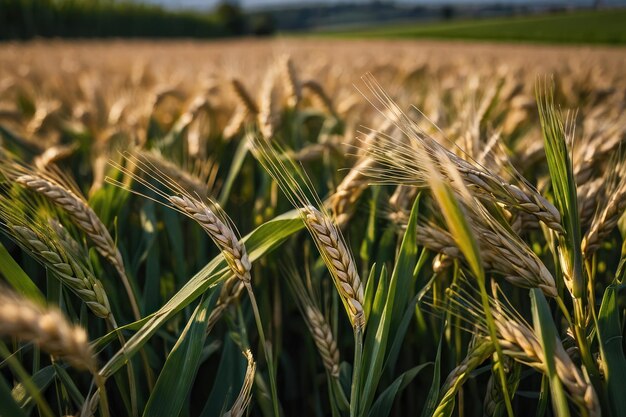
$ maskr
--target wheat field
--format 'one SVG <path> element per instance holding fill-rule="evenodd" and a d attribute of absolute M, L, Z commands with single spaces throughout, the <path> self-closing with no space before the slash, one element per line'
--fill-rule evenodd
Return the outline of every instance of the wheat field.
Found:
<path fill-rule="evenodd" d="M 626 139 L 626 49 L 447 42 L 280 39 L 203 42 L 98 41 L 5 43 L 0 52 L 0 416 L 359 416 L 626 416 L 624 340 L 626 256 L 626 159 L 622 147 Z"/>

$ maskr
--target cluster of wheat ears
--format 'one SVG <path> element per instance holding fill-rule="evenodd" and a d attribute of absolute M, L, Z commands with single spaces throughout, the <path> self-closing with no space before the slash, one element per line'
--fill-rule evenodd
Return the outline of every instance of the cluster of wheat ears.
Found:
<path fill-rule="evenodd" d="M 626 139 L 624 61 L 610 57 L 590 63 L 580 57 L 544 62 L 454 60 L 433 53 L 419 60 L 379 44 L 364 57 L 347 47 L 324 52 L 318 44 L 290 54 L 266 54 L 260 67 L 254 55 L 243 65 L 213 52 L 213 66 L 164 65 L 155 55 L 133 60 L 132 50 L 91 45 L 101 56 L 93 64 L 69 45 L 55 45 L 45 68 L 37 44 L 22 57 L 14 47 L 0 53 L 0 416 L 165 416 L 405 416 L 626 416 L 623 283 L 626 275 L 626 160 L 621 146 Z M 528 69 L 532 66 L 552 73 L 539 77 Z"/>

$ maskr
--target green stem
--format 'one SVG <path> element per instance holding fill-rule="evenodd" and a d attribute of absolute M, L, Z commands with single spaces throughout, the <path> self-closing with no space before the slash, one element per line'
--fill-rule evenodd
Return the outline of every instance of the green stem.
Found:
<path fill-rule="evenodd" d="M 585 331 L 585 319 L 582 300 L 575 298 L 574 301 L 574 317 L 575 321 L 574 326 L 574 333 L 580 352 L 582 361 L 589 374 L 590 378 L 594 381 L 598 379 L 598 371 L 590 350 Z"/>
<path fill-rule="evenodd" d="M 274 416 L 278 417 L 280 416 L 276 382 L 275 377 L 275 371 L 272 356 L 268 350 L 266 345 L 267 341 L 265 336 L 257 303 L 250 283 L 245 283 L 246 288 L 251 302 L 259 336 L 261 340 L 266 361 L 268 365 L 268 370 L 270 382 L 270 387 L 272 399 Z"/>
<path fill-rule="evenodd" d="M 333 394 L 337 403 L 338 408 L 343 411 L 349 410 L 350 405 L 338 378 L 333 377 L 329 375 L 328 377 L 330 381 Z"/>
<path fill-rule="evenodd" d="M 130 358 L 129 357 L 127 364 L 127 376 L 129 383 L 129 391 L 131 406 L 131 410 L 132 416 L 138 416 L 139 412 L 138 410 L 137 395 L 136 391 L 132 388 L 136 386 L 135 381 L 135 376 L 134 367 Z M 126 341 L 121 331 L 118 331 L 118 326 L 112 314 L 106 321 L 109 327 L 109 331 L 115 330 L 122 349 L 125 349 Z"/>
<path fill-rule="evenodd" d="M 490 307 L 489 301 L 489 297 L 486 290 L 484 280 L 486 276 L 482 275 L 477 278 L 480 289 L 482 305 L 484 310 L 491 339 L 495 349 L 496 360 L 498 364 L 497 368 L 500 381 L 506 409 L 508 417 L 514 417 L 512 406 L 508 390 L 506 375 L 504 371 L 504 367 L 502 365 L 503 356 L 501 347 L 498 340 L 497 331 Z"/>
<path fill-rule="evenodd" d="M 105 379 L 95 371 L 94 374 L 95 382 L 99 392 L 99 397 L 100 409 L 102 417 L 110 417 L 109 410 L 108 399 L 105 386 Z"/>
<path fill-rule="evenodd" d="M 353 373 L 350 402 L 350 417 L 356 417 L 358 414 L 359 398 L 360 392 L 359 388 L 360 384 L 360 379 L 363 344 L 363 330 L 359 327 L 355 327 L 354 331 L 355 351 L 354 356 Z"/>

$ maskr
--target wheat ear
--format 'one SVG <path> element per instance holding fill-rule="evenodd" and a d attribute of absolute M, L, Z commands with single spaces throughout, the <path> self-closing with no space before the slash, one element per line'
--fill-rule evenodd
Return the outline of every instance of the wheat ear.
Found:
<path fill-rule="evenodd" d="M 240 80 L 235 78 L 231 80 L 231 85 L 235 94 L 239 100 L 241 104 L 245 107 L 250 114 L 256 115 L 260 112 L 255 102 L 250 95 L 245 87 Z"/>
<path fill-rule="evenodd" d="M 107 229 L 87 203 L 68 188 L 61 185 L 55 181 L 44 176 L 32 174 L 18 176 L 15 182 L 45 197 L 51 202 L 68 213 L 71 219 L 90 239 L 100 254 L 112 264 L 121 278 L 129 299 L 134 314 L 137 319 L 141 317 L 134 294 L 126 273 L 121 255 Z"/>
<path fill-rule="evenodd" d="M 356 269 L 354 261 L 336 225 L 333 224 L 330 218 L 311 205 L 300 208 L 304 220 L 314 239 L 334 279 L 337 288 L 348 308 L 353 326 L 363 328 L 365 324 L 365 315 L 363 307 L 364 299 L 363 287 Z"/>
<path fill-rule="evenodd" d="M 323 363 L 329 375 L 335 379 L 339 377 L 339 373 L 340 359 L 336 341 L 331 328 L 319 307 L 314 294 L 310 287 L 305 287 L 301 277 L 293 264 L 287 274 L 287 281 L 292 292 L 295 296 L 298 306 L 302 313 L 308 328 L 314 340 L 316 347 L 322 358 Z"/>
<path fill-rule="evenodd" d="M 56 309 L 44 309 L 28 300 L 11 293 L 5 288 L 0 291 L 0 335 L 14 337 L 24 341 L 33 342 L 46 351 L 53 355 L 64 359 L 78 369 L 85 369 L 92 372 L 96 372 L 96 361 L 89 344 L 87 335 L 83 328 L 70 324 L 65 318 L 61 312 Z"/>
<path fill-rule="evenodd" d="M 111 312 L 107 296 L 100 282 L 85 268 L 81 266 L 79 262 L 70 255 L 60 246 L 54 244 L 26 226 L 9 224 L 7 228 L 15 239 L 19 243 L 41 263 L 49 268 L 65 284 L 73 290 L 98 317 L 107 318 L 111 317 Z"/>
<path fill-rule="evenodd" d="M 282 72 L 281 72 L 287 95 L 287 105 L 293 108 L 297 107 L 301 99 L 301 86 L 297 74 L 296 69 L 291 58 L 289 56 L 285 56 L 282 60 Z"/>
<path fill-rule="evenodd" d="M 209 235 L 220 249 L 226 260 L 232 272 L 243 282 L 249 284 L 251 277 L 250 272 L 251 264 L 244 246 L 239 240 L 231 228 L 214 213 L 209 206 L 190 196 L 183 195 L 181 196 L 169 196 L 169 202 L 176 208 L 185 213 L 199 224 Z"/>
<path fill-rule="evenodd" d="M 583 253 L 586 258 L 590 258 L 601 245 L 615 227 L 618 221 L 626 208 L 626 181 L 612 193 L 612 194 L 603 210 L 597 213 L 593 220 L 589 229 L 583 238 L 581 244 Z"/>
<path fill-rule="evenodd" d="M 296 164 L 282 151 L 273 149 L 273 145 L 257 138 L 253 142 L 253 151 L 255 156 L 280 187 L 293 206 L 298 208 L 305 225 L 310 233 L 331 275 L 349 316 L 351 323 L 355 329 L 363 329 L 366 321 L 363 306 L 363 287 L 355 266 L 355 262 L 338 227 L 325 212 L 322 204 L 309 181 Z M 314 199 L 318 204 L 319 209 L 312 205 L 310 198 Z"/>
<path fill-rule="evenodd" d="M 246 350 L 244 354 L 248 363 L 242 387 L 238 396 L 230 410 L 225 413 L 222 417 L 244 417 L 247 409 L 251 401 L 252 391 L 256 369 L 256 364 L 250 350 Z"/>
<path fill-rule="evenodd" d="M 315 344 L 321 356 L 325 367 L 329 374 L 334 378 L 339 378 L 339 373 L 340 357 L 336 342 L 330 326 L 320 311 L 315 306 L 307 306 L 305 313 Z"/>
<path fill-rule="evenodd" d="M 449 374 L 440 391 L 441 393 L 438 405 L 433 414 L 433 417 L 441 417 L 450 415 L 455 403 L 455 397 L 459 390 L 470 376 L 471 371 L 475 369 L 492 355 L 494 351 L 494 345 L 490 342 L 483 341 L 478 341 L 478 344 L 469 351 L 467 355 L 459 365 L 453 369 L 451 373 Z"/>

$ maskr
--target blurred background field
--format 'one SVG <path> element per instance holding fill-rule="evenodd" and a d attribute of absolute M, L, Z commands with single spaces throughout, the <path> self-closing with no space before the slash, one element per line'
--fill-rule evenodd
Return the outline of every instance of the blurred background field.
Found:
<path fill-rule="evenodd" d="M 222 1 L 196 2 L 192 0 L 155 0 L 149 1 L 113 0 L 0 0 L 0 39 L 29 39 L 37 37 L 59 37 L 82 38 L 133 37 L 158 38 L 179 37 L 208 39 L 238 36 L 263 36 L 313 33 L 330 37 L 479 39 L 509 41 L 622 44 L 626 39 L 624 0 L 587 1 L 541 0 L 498 2 L 488 0 L 437 2 L 431 0 L 377 1 L 337 1 L 333 0 L 319 1 Z"/>

